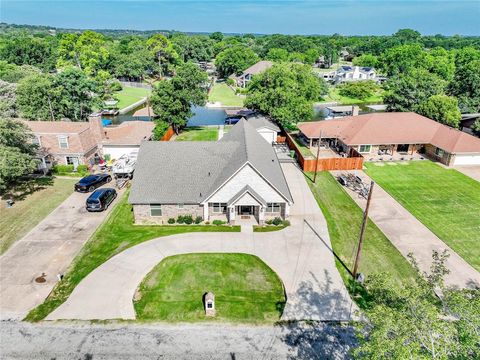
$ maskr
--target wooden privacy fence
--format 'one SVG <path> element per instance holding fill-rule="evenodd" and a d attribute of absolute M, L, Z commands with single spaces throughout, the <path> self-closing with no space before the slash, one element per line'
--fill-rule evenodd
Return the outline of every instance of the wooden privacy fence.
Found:
<path fill-rule="evenodd" d="M 313 159 L 305 159 L 301 152 L 298 148 L 294 141 L 291 137 L 291 135 L 287 133 L 286 136 L 286 141 L 290 149 L 294 151 L 296 155 L 297 160 L 302 168 L 305 172 L 315 171 L 318 161 L 318 171 L 341 170 L 361 170 L 363 167 L 363 163 L 364 157 L 354 150 L 352 148 L 349 155 L 351 157 L 345 157 L 347 158 L 340 157 Z"/>
<path fill-rule="evenodd" d="M 169 141 L 170 139 L 174 134 L 175 133 L 172 127 L 170 126 L 167 130 L 163 136 L 160 140 L 161 141 Z"/>

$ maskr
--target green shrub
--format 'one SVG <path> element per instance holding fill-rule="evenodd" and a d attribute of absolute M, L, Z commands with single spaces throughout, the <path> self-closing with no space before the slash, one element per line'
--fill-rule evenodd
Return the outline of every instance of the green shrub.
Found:
<path fill-rule="evenodd" d="M 274 220 L 268 219 L 270 220 L 266 220 L 265 223 L 265 224 L 270 225 L 272 225 L 273 221 Z"/>
<path fill-rule="evenodd" d="M 200 224 L 202 222 L 203 218 L 201 216 L 197 216 L 195 219 L 195 224 Z"/>
<path fill-rule="evenodd" d="M 234 86 L 235 85 L 235 81 L 231 78 L 229 78 L 226 80 L 226 84 L 230 86 Z"/>
<path fill-rule="evenodd" d="M 185 215 L 184 218 L 184 223 L 188 225 L 192 224 L 194 221 L 192 215 Z"/>
<path fill-rule="evenodd" d="M 212 223 L 217 226 L 218 226 L 222 225 L 226 223 L 226 221 L 218 220 L 214 220 Z"/>
<path fill-rule="evenodd" d="M 85 173 L 88 172 L 88 166 L 86 165 L 78 165 L 77 168 L 77 172 L 81 173 Z"/>
<path fill-rule="evenodd" d="M 185 222 L 184 217 L 183 215 L 179 215 L 177 218 L 177 220 L 176 220 L 178 224 L 183 224 Z"/>
<path fill-rule="evenodd" d="M 175 222 L 175 218 L 169 218 L 168 220 L 168 224 L 174 224 Z"/>
<path fill-rule="evenodd" d="M 290 221 L 288 220 L 284 220 L 282 223 L 282 225 L 286 227 L 289 226 L 290 226 Z"/>
<path fill-rule="evenodd" d="M 280 217 L 276 217 L 272 220 L 272 224 L 276 226 L 280 225 L 280 223 L 281 225 L 283 221 L 282 220 Z"/>
<path fill-rule="evenodd" d="M 74 166 L 72 165 L 54 165 L 52 171 L 54 174 L 65 173 L 73 172 Z"/>
<path fill-rule="evenodd" d="M 109 154 L 105 154 L 104 156 L 104 160 L 107 161 L 107 162 L 111 160 L 111 155 Z"/>

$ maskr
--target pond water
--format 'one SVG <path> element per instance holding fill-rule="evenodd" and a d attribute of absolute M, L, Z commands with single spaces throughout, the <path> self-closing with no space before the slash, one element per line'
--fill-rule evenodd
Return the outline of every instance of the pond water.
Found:
<path fill-rule="evenodd" d="M 223 125 L 225 121 L 226 114 L 224 110 L 225 109 L 202 107 L 193 107 L 191 111 L 195 114 L 188 120 L 187 126 L 195 126 L 218 125 Z M 144 105 L 142 105 L 125 114 L 113 116 L 104 115 L 101 119 L 111 120 L 113 125 L 117 125 L 125 121 L 140 120 L 149 121 L 149 117 L 133 117 L 134 112 L 144 107 Z"/>

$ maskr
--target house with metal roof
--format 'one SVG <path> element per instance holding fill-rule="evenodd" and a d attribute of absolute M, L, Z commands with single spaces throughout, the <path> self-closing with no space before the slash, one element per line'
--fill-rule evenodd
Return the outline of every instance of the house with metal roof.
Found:
<path fill-rule="evenodd" d="M 246 119 L 242 119 L 217 142 L 145 142 L 141 145 L 129 200 L 132 205 L 136 223 L 165 224 L 172 218 L 176 218 L 180 215 L 190 215 L 195 218 L 200 217 L 205 221 L 222 220 L 232 224 L 244 221 L 250 221 L 263 224 L 265 220 L 277 217 L 284 219 L 288 217 L 293 200 L 278 159 L 273 148 L 257 130 Z"/>

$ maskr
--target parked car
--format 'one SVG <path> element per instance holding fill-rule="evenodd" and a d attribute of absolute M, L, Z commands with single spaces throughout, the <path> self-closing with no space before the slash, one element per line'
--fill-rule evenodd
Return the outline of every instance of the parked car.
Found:
<path fill-rule="evenodd" d="M 90 175 L 83 178 L 78 182 L 75 185 L 75 191 L 82 192 L 91 192 L 93 191 L 100 186 L 104 184 L 109 183 L 112 179 L 110 175 L 108 174 L 93 174 L 95 175 Z"/>
<path fill-rule="evenodd" d="M 109 205 L 113 202 L 117 195 L 116 190 L 112 188 L 103 188 L 96 190 L 90 195 L 86 201 L 86 210 L 90 212 L 97 211 L 103 211 L 107 209 Z"/>

